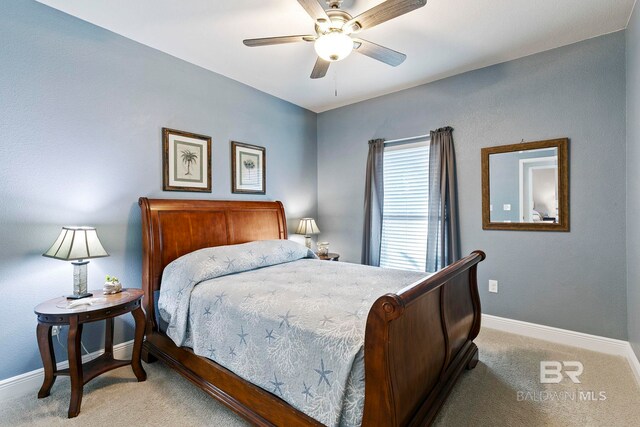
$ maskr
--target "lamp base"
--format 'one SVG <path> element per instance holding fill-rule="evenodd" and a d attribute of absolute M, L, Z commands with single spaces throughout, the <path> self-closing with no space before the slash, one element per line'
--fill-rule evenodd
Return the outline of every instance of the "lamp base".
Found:
<path fill-rule="evenodd" d="M 75 294 L 66 296 L 66 299 L 71 300 L 76 300 L 89 297 L 91 297 L 94 295 L 91 293 L 85 293 L 81 294 Z"/>
<path fill-rule="evenodd" d="M 305 236 L 305 246 L 309 249 L 311 249 L 312 242 L 311 237 L 312 236 L 306 235 Z"/>
<path fill-rule="evenodd" d="M 87 267 L 89 261 L 78 260 L 72 263 L 74 267 L 73 274 L 73 294 L 68 296 L 67 295 L 67 299 L 75 300 L 85 298 L 93 295 L 87 292 Z"/>

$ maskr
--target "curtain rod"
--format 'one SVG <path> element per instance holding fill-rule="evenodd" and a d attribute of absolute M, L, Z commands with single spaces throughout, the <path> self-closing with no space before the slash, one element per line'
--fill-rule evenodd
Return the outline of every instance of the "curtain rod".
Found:
<path fill-rule="evenodd" d="M 384 142 L 385 147 L 386 146 L 393 146 L 411 143 L 417 140 L 427 139 L 430 138 L 430 134 L 426 134 L 428 135 L 423 135 L 411 137 L 392 140 L 388 140 Z"/>

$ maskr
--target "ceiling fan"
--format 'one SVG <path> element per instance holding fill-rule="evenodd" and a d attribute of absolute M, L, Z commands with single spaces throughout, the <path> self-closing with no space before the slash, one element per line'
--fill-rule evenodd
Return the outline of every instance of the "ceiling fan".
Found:
<path fill-rule="evenodd" d="M 406 55 L 363 39 L 353 36 L 360 32 L 424 6 L 428 0 L 387 0 L 355 17 L 340 8 L 342 0 L 325 0 L 330 9 L 326 10 L 319 4 L 319 0 L 297 0 L 300 4 L 315 21 L 315 35 L 301 35 L 248 39 L 242 42 L 247 46 L 252 47 L 299 42 L 313 42 L 318 57 L 310 77 L 314 80 L 325 76 L 331 63 L 342 60 L 354 51 L 395 67 L 401 64 L 406 59 Z"/>

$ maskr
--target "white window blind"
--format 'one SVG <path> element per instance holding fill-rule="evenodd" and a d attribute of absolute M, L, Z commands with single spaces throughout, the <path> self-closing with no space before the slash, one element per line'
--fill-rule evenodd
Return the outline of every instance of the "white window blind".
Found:
<path fill-rule="evenodd" d="M 383 172 L 384 180 L 384 201 L 380 267 L 384 267 L 420 271 L 425 271 L 426 263 L 426 256 L 428 209 L 428 162 L 429 148 L 428 141 L 425 140 L 415 143 L 386 147 L 384 154 Z"/>

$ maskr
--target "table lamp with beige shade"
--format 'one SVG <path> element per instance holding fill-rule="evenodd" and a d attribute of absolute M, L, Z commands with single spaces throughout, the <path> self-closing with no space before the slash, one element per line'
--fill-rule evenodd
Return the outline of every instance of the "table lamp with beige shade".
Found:
<path fill-rule="evenodd" d="M 311 235 L 315 235 L 321 233 L 314 219 L 312 218 L 301 218 L 298 226 L 296 230 L 296 234 L 300 234 L 305 236 L 305 244 L 307 248 L 311 249 Z"/>
<path fill-rule="evenodd" d="M 63 227 L 58 237 L 52 246 L 43 255 L 43 256 L 66 261 L 71 261 L 74 267 L 73 280 L 73 294 L 68 296 L 67 299 L 79 299 L 92 296 L 92 294 L 87 292 L 87 266 L 90 259 L 109 256 L 99 240 L 95 227 L 85 227 L 67 226 Z"/>

